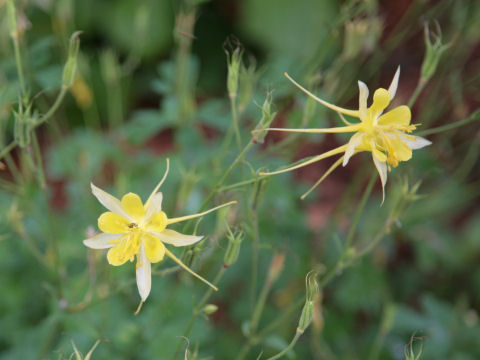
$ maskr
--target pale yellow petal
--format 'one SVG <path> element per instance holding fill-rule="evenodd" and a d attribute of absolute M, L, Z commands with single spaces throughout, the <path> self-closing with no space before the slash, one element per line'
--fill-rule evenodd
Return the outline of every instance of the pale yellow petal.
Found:
<path fill-rule="evenodd" d="M 387 182 L 387 167 L 386 163 L 379 160 L 372 154 L 372 158 L 374 162 L 376 168 L 379 174 L 382 186 L 382 204 L 383 204 L 385 197 L 385 186 Z"/>
<path fill-rule="evenodd" d="M 104 207 L 113 212 L 125 217 L 128 217 L 123 208 L 121 204 L 120 200 L 101 189 L 97 187 L 91 182 L 91 189 L 93 194 Z"/>
<path fill-rule="evenodd" d="M 170 229 L 166 229 L 160 233 L 154 233 L 162 242 L 166 243 L 171 244 L 177 247 L 186 246 L 194 244 L 201 240 L 204 236 L 185 235 Z"/>
<path fill-rule="evenodd" d="M 162 208 L 162 204 L 163 196 L 161 192 L 158 192 L 152 197 L 150 201 L 146 207 L 146 212 L 145 219 L 148 221 L 153 214 L 160 212 Z"/>
<path fill-rule="evenodd" d="M 416 136 L 408 135 L 407 137 L 403 137 L 402 139 L 410 148 L 414 150 L 423 148 L 424 147 L 432 144 L 432 142 L 424 138 Z"/>
<path fill-rule="evenodd" d="M 351 138 L 348 143 L 347 146 L 343 160 L 343 166 L 347 165 L 350 158 L 354 155 L 357 148 L 362 144 L 365 134 L 363 133 L 355 133 Z"/>
<path fill-rule="evenodd" d="M 106 212 L 101 214 L 98 220 L 98 226 L 101 231 L 105 233 L 114 234 L 120 234 L 129 231 L 130 220 L 113 212 Z"/>
<path fill-rule="evenodd" d="M 83 240 L 84 245 L 92 249 L 104 249 L 113 247 L 118 239 L 119 239 L 124 235 L 122 234 L 112 234 L 102 233 L 87 239 Z"/>
<path fill-rule="evenodd" d="M 388 91 L 390 95 L 390 102 L 395 97 L 398 86 L 399 79 L 400 73 L 400 66 L 398 66 L 394 76 L 390 85 L 388 89 Z"/>
<path fill-rule="evenodd" d="M 151 290 L 151 265 L 146 256 L 144 246 L 143 248 L 143 244 L 140 248 L 140 251 L 137 258 L 136 275 L 137 288 L 141 297 L 142 301 L 146 300 Z"/>
<path fill-rule="evenodd" d="M 123 208 L 128 215 L 137 222 L 145 217 L 145 209 L 142 202 L 140 197 L 136 194 L 132 193 L 128 193 L 122 197 L 121 203 Z"/>
<path fill-rule="evenodd" d="M 361 81 L 358 81 L 359 93 L 359 115 L 360 119 L 364 119 L 366 118 L 367 108 L 367 103 L 369 92 L 367 85 Z"/>

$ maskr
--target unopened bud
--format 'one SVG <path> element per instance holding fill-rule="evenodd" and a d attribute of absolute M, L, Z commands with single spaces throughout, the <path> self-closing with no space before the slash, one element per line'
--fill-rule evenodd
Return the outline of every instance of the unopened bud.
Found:
<path fill-rule="evenodd" d="M 433 76 L 435 72 L 443 52 L 447 50 L 450 46 L 450 44 L 442 44 L 442 38 L 441 29 L 438 23 L 439 22 L 435 22 L 436 28 L 436 33 L 430 31 L 428 24 L 425 24 L 424 30 L 426 50 L 424 58 L 421 69 L 421 81 L 427 81 Z"/>
<path fill-rule="evenodd" d="M 227 89 L 231 98 L 235 98 L 237 95 L 238 86 L 240 70 L 242 63 L 243 49 L 240 43 L 233 44 L 232 41 L 227 41 L 225 48 L 225 52 L 227 56 L 227 65 L 228 69 L 227 82 Z M 227 49 L 228 46 L 231 49 Z"/>
<path fill-rule="evenodd" d="M 256 70 L 256 63 L 254 58 L 250 56 L 249 61 L 249 66 L 242 65 L 240 69 L 239 81 L 238 98 L 238 106 L 239 112 L 243 112 L 252 99 L 253 95 L 257 82 L 259 78 L 259 74 Z"/>
<path fill-rule="evenodd" d="M 309 326 L 312 321 L 314 312 L 314 305 L 318 298 L 320 292 L 318 283 L 316 279 L 317 273 L 316 271 L 310 271 L 306 277 L 306 299 L 299 322 L 298 326 L 298 330 L 302 332 Z"/>
<path fill-rule="evenodd" d="M 234 264 L 237 260 L 239 255 L 241 244 L 243 240 L 244 236 L 243 232 L 234 233 L 233 234 L 229 228 L 227 236 L 229 242 L 225 253 L 224 260 L 224 267 L 228 267 Z"/>
<path fill-rule="evenodd" d="M 382 22 L 379 18 L 373 17 L 372 18 L 362 19 L 358 19 L 345 23 L 344 42 L 344 46 L 342 55 L 346 60 L 353 59 L 358 55 L 371 53 L 375 48 L 382 33 L 383 26 Z"/>
<path fill-rule="evenodd" d="M 271 123 L 274 119 L 276 115 L 276 112 L 272 112 L 272 92 L 268 92 L 266 96 L 265 100 L 261 108 L 262 112 L 262 116 L 254 131 L 252 132 L 253 136 L 252 138 L 252 142 L 257 143 L 263 143 L 264 139 L 267 134 L 267 130 L 262 130 L 269 127 Z"/>
<path fill-rule="evenodd" d="M 204 306 L 202 310 L 204 314 L 209 315 L 213 314 L 214 313 L 218 310 L 218 306 L 213 304 L 208 304 Z"/>
<path fill-rule="evenodd" d="M 8 0 L 7 3 L 7 11 L 9 23 L 10 36 L 13 38 L 17 38 L 18 35 L 17 20 L 15 5 L 13 0 Z"/>
<path fill-rule="evenodd" d="M 68 56 L 67 61 L 64 67 L 63 77 L 62 82 L 62 88 L 66 89 L 72 86 L 74 82 L 76 75 L 78 55 L 80 46 L 80 41 L 79 36 L 82 32 L 78 31 L 73 33 L 70 39 L 69 43 Z"/>

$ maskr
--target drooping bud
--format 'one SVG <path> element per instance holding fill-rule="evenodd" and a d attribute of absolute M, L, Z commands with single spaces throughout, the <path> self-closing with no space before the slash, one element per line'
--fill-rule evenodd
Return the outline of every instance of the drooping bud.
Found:
<path fill-rule="evenodd" d="M 241 231 L 234 233 L 227 227 L 228 232 L 227 234 L 228 244 L 227 249 L 225 253 L 224 260 L 224 267 L 228 267 L 234 264 L 237 260 L 239 255 L 241 244 L 244 238 L 244 233 Z"/>
<path fill-rule="evenodd" d="M 268 128 L 276 116 L 276 112 L 272 112 L 272 92 L 268 92 L 266 96 L 265 100 L 261 108 L 262 116 L 259 122 L 252 133 L 253 134 L 252 138 L 252 142 L 257 143 L 263 143 L 264 139 L 267 134 L 267 131 L 262 129 Z"/>
<path fill-rule="evenodd" d="M 62 88 L 67 89 L 71 87 L 74 82 L 76 74 L 78 57 L 80 45 L 80 41 L 79 36 L 82 32 L 78 31 L 73 33 L 70 39 L 69 43 L 68 56 L 64 69 L 62 83 Z"/>
<path fill-rule="evenodd" d="M 442 55 L 450 46 L 450 44 L 442 44 L 442 38 L 441 29 L 438 23 L 439 22 L 435 22 L 436 28 L 436 32 L 430 31 L 428 24 L 425 24 L 424 30 L 426 51 L 425 50 L 425 54 L 421 69 L 421 81 L 427 81 L 433 76 L 435 72 L 439 62 Z"/>

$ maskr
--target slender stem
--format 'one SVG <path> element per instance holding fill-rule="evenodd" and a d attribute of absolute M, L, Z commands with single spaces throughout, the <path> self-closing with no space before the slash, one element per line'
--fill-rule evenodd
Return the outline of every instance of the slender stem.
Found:
<path fill-rule="evenodd" d="M 243 159 L 253 145 L 254 145 L 250 140 L 249 142 L 235 159 L 231 164 L 206 198 L 198 211 L 200 212 L 206 209 L 207 205 L 218 192 L 221 187 L 230 174 Z M 191 219 L 186 223 L 184 227 L 185 232 L 190 226 L 193 220 Z"/>
<path fill-rule="evenodd" d="M 468 117 L 459 121 L 449 124 L 417 132 L 416 135 L 423 136 L 435 134 L 454 129 L 458 127 L 466 125 L 472 122 L 480 119 L 480 108 L 478 108 Z"/>
<path fill-rule="evenodd" d="M 63 100 L 63 99 L 68 91 L 68 87 L 62 86 L 61 90 L 52 106 L 45 115 L 40 118 L 34 125 L 33 128 L 35 128 L 47 121 L 56 111 L 59 107 Z"/>
<path fill-rule="evenodd" d="M 298 340 L 303 333 L 303 331 L 297 328 L 297 330 L 294 337 L 288 346 L 282 351 L 274 356 L 271 357 L 266 360 L 273 360 L 278 359 L 289 352 L 295 345 Z"/>
<path fill-rule="evenodd" d="M 233 127 L 236 139 L 237 144 L 239 151 L 241 148 L 241 138 L 239 128 L 237 112 L 236 98 L 236 94 L 231 94 L 230 97 L 230 104 L 232 116 Z"/>
<path fill-rule="evenodd" d="M 33 149 L 35 156 L 37 164 L 36 169 L 38 177 L 38 180 L 41 188 L 44 189 L 46 188 L 46 181 L 43 168 L 43 162 L 39 144 L 37 136 L 35 132 L 32 132 L 33 145 Z"/>
<path fill-rule="evenodd" d="M 185 330 L 181 339 L 178 344 L 172 360 L 176 359 L 181 350 L 183 342 L 183 339 L 188 337 L 197 317 L 201 314 L 203 308 L 206 302 L 207 302 L 213 291 L 210 287 L 205 293 L 201 300 L 195 307 Z M 223 276 L 227 268 L 222 264 L 222 265 L 217 274 L 213 282 L 214 285 L 217 285 Z"/>
<path fill-rule="evenodd" d="M 15 182 L 15 183 L 19 184 L 22 179 L 22 176 L 10 153 L 5 153 L 5 160 Z"/>
<path fill-rule="evenodd" d="M 258 218 L 257 209 L 252 209 L 251 219 L 253 230 L 252 256 L 251 280 L 250 288 L 251 306 L 252 306 L 254 302 L 257 286 L 258 269 L 259 247 L 259 239 Z"/>
<path fill-rule="evenodd" d="M 25 103 L 28 102 L 27 99 L 26 87 L 25 83 L 22 63 L 18 38 L 18 32 L 14 33 L 16 34 L 12 34 L 12 38 L 14 47 L 15 60 L 16 64 L 18 77 L 19 79 L 22 97 L 22 101 Z"/>
<path fill-rule="evenodd" d="M 54 103 L 47 113 L 42 117 L 34 124 L 33 125 L 31 130 L 33 130 L 48 120 L 56 111 L 59 107 L 68 90 L 67 86 L 62 88 Z M 14 140 L 6 146 L 0 153 L 0 160 L 16 146 L 18 145 L 17 141 Z"/>
<path fill-rule="evenodd" d="M 422 78 L 420 78 L 419 82 L 418 82 L 416 87 L 407 104 L 407 106 L 411 108 L 415 103 L 426 85 L 428 81 Z"/>
<path fill-rule="evenodd" d="M 266 300 L 271 288 L 272 284 L 272 283 L 267 276 L 267 280 L 265 282 L 260 294 L 253 312 L 252 315 L 250 322 L 250 332 L 251 334 L 255 334 L 261 315 L 263 311 Z"/>
<path fill-rule="evenodd" d="M 221 186 L 218 190 L 219 193 L 238 188 L 248 185 L 258 182 L 259 179 L 257 178 L 253 178 L 251 179 L 235 183 L 230 185 L 226 185 L 222 187 Z M 263 176 L 262 179 L 265 179 L 269 176 Z"/>
<path fill-rule="evenodd" d="M 347 237 L 345 249 L 348 249 L 352 244 L 356 229 L 359 221 L 362 214 L 367 201 L 370 196 L 373 186 L 377 177 L 377 173 L 375 171 L 371 176 L 360 202 L 355 213 L 354 218 L 349 230 Z"/>

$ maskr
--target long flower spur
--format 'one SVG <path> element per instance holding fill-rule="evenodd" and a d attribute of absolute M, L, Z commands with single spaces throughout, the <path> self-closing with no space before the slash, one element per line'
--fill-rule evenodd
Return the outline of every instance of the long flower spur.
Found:
<path fill-rule="evenodd" d="M 201 240 L 203 236 L 184 235 L 166 227 L 169 225 L 202 216 L 219 209 L 236 203 L 236 201 L 229 202 L 206 211 L 196 214 L 173 218 L 169 218 L 161 208 L 163 196 L 158 190 L 165 180 L 169 170 L 169 162 L 167 158 L 167 167 L 163 177 L 144 204 L 139 196 L 133 193 L 126 194 L 120 200 L 91 184 L 92 194 L 110 211 L 102 213 L 98 219 L 98 226 L 102 233 L 83 241 L 86 246 L 93 249 L 109 249 L 107 253 L 107 261 L 114 266 L 120 266 L 129 260 L 132 261 L 136 260 L 136 280 L 139 293 L 143 303 L 147 298 L 151 289 L 151 263 L 161 262 L 166 254 L 181 267 L 214 289 L 218 290 L 215 286 L 188 267 L 164 245 L 168 244 L 178 247 L 192 245 Z"/>
<path fill-rule="evenodd" d="M 359 110 L 346 109 L 329 103 L 319 98 L 301 86 L 285 72 L 285 76 L 297 87 L 305 93 L 323 105 L 337 112 L 346 125 L 332 128 L 308 129 L 271 128 L 255 130 L 252 132 L 265 131 L 275 131 L 301 133 L 354 133 L 348 143 L 287 168 L 271 172 L 261 172 L 260 175 L 274 175 L 294 170 L 324 159 L 333 156 L 342 154 L 337 160 L 325 173 L 301 198 L 304 198 L 314 189 L 336 168 L 341 164 L 345 167 L 352 156 L 360 152 L 369 151 L 372 155 L 372 159 L 381 179 L 383 199 L 387 180 L 387 172 L 391 166 L 396 167 L 400 161 L 408 161 L 412 156 L 412 150 L 419 149 L 431 144 L 429 140 L 409 134 L 416 129 L 416 125 L 411 124 L 411 112 L 409 107 L 405 105 L 398 106 L 384 114 L 383 113 L 394 97 L 398 86 L 400 68 L 399 66 L 388 89 L 380 88 L 375 91 L 372 105 L 367 108 L 367 102 L 369 91 L 365 83 L 358 81 L 359 91 Z M 361 122 L 352 124 L 345 119 L 343 115 L 358 118 Z"/>

